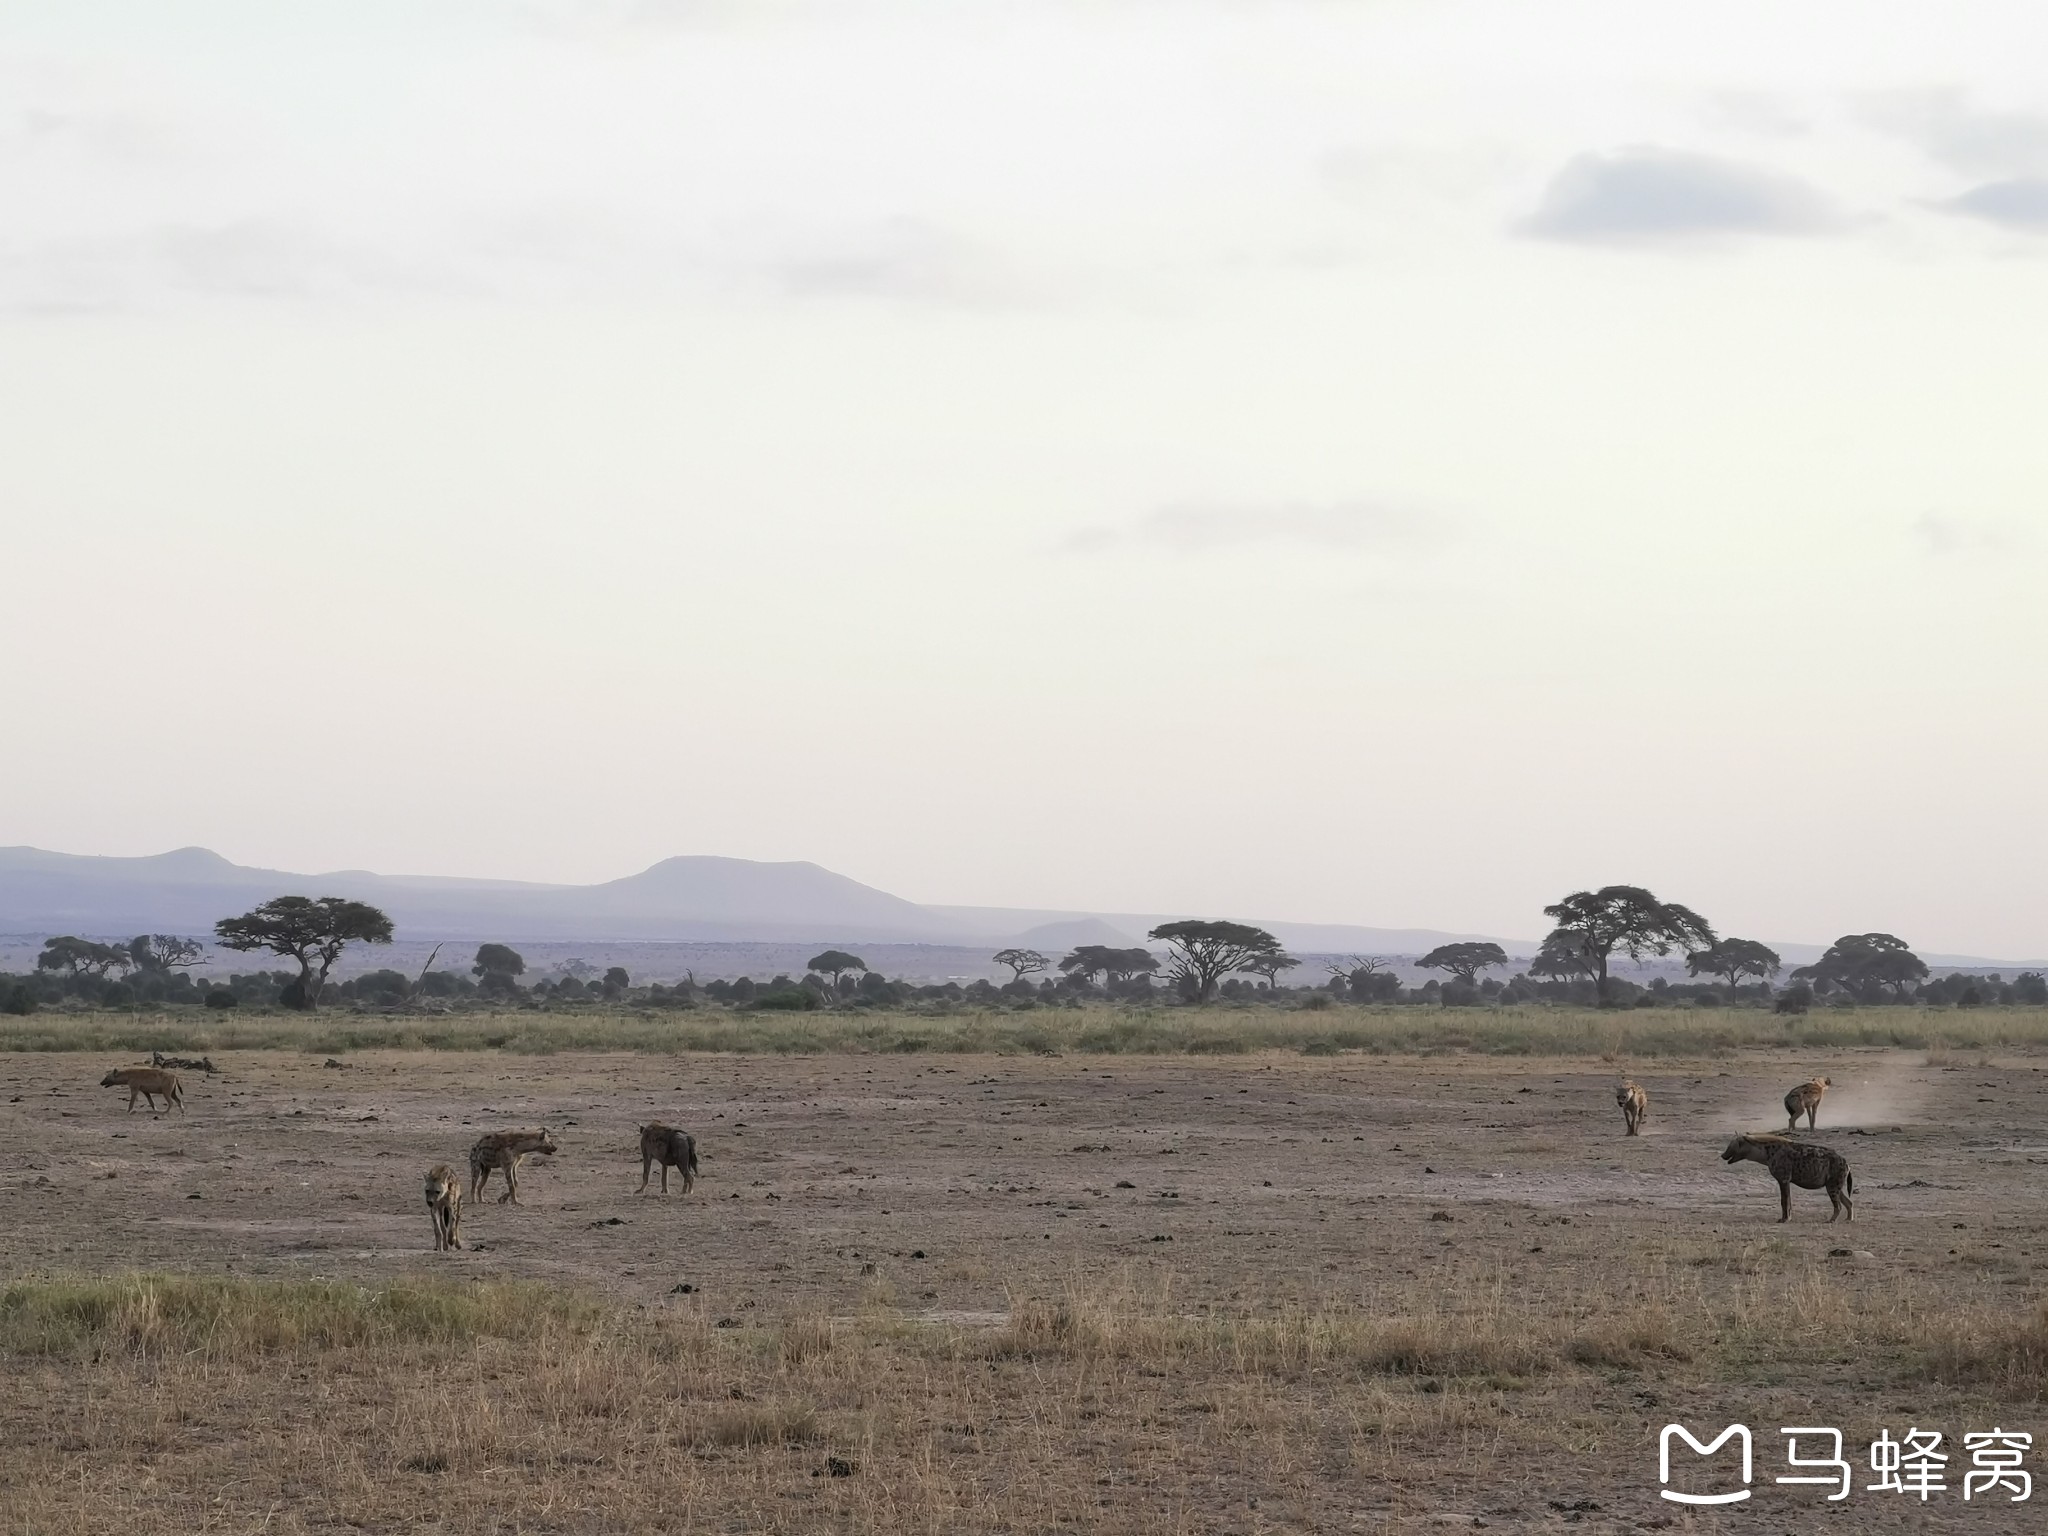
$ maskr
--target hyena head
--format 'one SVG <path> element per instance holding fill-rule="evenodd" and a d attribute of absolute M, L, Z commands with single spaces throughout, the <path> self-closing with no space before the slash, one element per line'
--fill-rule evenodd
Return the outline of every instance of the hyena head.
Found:
<path fill-rule="evenodd" d="M 119 1070 L 115 1069 L 108 1072 L 101 1082 L 102 1087 L 118 1085 Z"/>
<path fill-rule="evenodd" d="M 551 1134 L 547 1128 L 543 1127 L 539 1133 L 539 1139 L 530 1150 L 535 1153 L 548 1155 L 552 1155 L 558 1150 L 557 1145 L 551 1138 Z"/>
<path fill-rule="evenodd" d="M 453 1180 L 443 1168 L 437 1167 L 426 1174 L 424 1189 L 427 1202 L 431 1205 L 438 1205 L 453 1185 Z"/>
<path fill-rule="evenodd" d="M 1730 1164 L 1747 1159 L 1751 1149 L 1755 1144 L 1750 1136 L 1738 1135 L 1731 1140 L 1722 1154 L 1722 1160 Z"/>

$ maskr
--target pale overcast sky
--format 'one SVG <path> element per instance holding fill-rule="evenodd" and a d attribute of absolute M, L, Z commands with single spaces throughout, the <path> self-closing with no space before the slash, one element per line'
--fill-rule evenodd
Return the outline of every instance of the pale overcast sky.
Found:
<path fill-rule="evenodd" d="M 1929 950 L 2048 954 L 2047 569 L 2048 9 L 2034 3 L 968 3 L 0 3 L 0 719 L 0 842 L 119 854 L 204 843 L 243 863 L 592 881 L 683 851 L 815 861 L 913 899 L 1541 932 L 1540 905 L 1584 884 L 1645 883 L 1738 934 L 1806 941 L 1883 928 Z"/>

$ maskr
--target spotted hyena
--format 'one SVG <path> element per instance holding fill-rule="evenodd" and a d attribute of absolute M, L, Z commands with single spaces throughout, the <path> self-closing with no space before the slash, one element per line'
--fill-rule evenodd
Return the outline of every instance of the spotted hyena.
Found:
<path fill-rule="evenodd" d="M 128 1111 L 132 1113 L 138 1097 L 146 1100 L 152 1113 L 156 1112 L 156 1097 L 164 1097 L 167 1107 L 174 1105 L 183 1113 L 181 1080 L 173 1073 L 154 1068 L 111 1069 L 102 1079 L 101 1086 L 127 1087 L 130 1093 Z"/>
<path fill-rule="evenodd" d="M 1639 1127 L 1647 1117 L 1648 1099 L 1645 1090 L 1633 1081 L 1625 1081 L 1617 1087 L 1615 1098 L 1624 1115 L 1627 1135 L 1634 1136 L 1639 1134 Z"/>
<path fill-rule="evenodd" d="M 1829 1077 L 1816 1077 L 1795 1087 L 1786 1094 L 1784 1103 L 1788 1116 L 1788 1132 L 1796 1130 L 1800 1114 L 1806 1115 L 1809 1130 L 1814 1129 L 1818 1108 L 1826 1091 L 1832 1085 Z"/>
<path fill-rule="evenodd" d="M 1829 1147 L 1793 1141 L 1775 1134 L 1747 1134 L 1734 1137 L 1721 1156 L 1728 1165 L 1747 1160 L 1763 1164 L 1777 1182 L 1781 1193 L 1781 1223 L 1789 1220 L 1790 1190 L 1793 1184 L 1809 1189 L 1825 1189 L 1832 1203 L 1830 1223 L 1838 1216 L 1853 1222 L 1853 1178 L 1846 1159 Z"/>
<path fill-rule="evenodd" d="M 657 1123 L 640 1127 L 640 1150 L 643 1162 L 643 1179 L 638 1192 L 645 1193 L 652 1169 L 658 1162 L 661 1168 L 661 1193 L 666 1196 L 668 1171 L 672 1165 L 680 1172 L 683 1195 L 691 1191 L 698 1166 L 694 1139 L 689 1133 Z"/>
<path fill-rule="evenodd" d="M 507 1188 L 497 1203 L 517 1203 L 517 1169 L 522 1159 L 529 1154 L 553 1155 L 558 1149 L 546 1127 L 536 1131 L 504 1131 L 488 1133 L 477 1141 L 470 1153 L 470 1200 L 480 1202 L 491 1171 L 503 1171 Z"/>
<path fill-rule="evenodd" d="M 446 1165 L 437 1165 L 426 1173 L 424 1184 L 424 1199 L 434 1225 L 436 1251 L 462 1248 L 459 1231 L 463 1194 L 460 1180 L 452 1168 Z"/>

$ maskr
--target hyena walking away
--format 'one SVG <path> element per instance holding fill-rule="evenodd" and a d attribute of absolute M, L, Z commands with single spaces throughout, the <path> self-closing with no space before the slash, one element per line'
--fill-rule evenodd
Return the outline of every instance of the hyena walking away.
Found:
<path fill-rule="evenodd" d="M 1826 1091 L 1832 1085 L 1829 1077 L 1816 1077 L 1790 1090 L 1785 1097 L 1784 1103 L 1788 1116 L 1788 1132 L 1795 1131 L 1801 1114 L 1806 1115 L 1809 1130 L 1814 1129 L 1818 1108 Z"/>
<path fill-rule="evenodd" d="M 688 1133 L 656 1122 L 640 1128 L 640 1150 L 643 1162 L 643 1177 L 638 1192 L 645 1193 L 652 1168 L 658 1162 L 661 1169 L 661 1194 L 666 1197 L 668 1170 L 672 1166 L 680 1171 L 683 1195 L 691 1192 L 698 1167 L 694 1138 Z"/>
<path fill-rule="evenodd" d="M 459 1232 L 463 1195 L 460 1181 L 453 1169 L 446 1165 L 437 1165 L 426 1173 L 424 1185 L 425 1202 L 434 1226 L 436 1252 L 462 1248 Z"/>
<path fill-rule="evenodd" d="M 1807 1189 L 1825 1189 L 1832 1203 L 1830 1223 L 1840 1216 L 1853 1222 L 1853 1178 L 1846 1159 L 1831 1148 L 1793 1141 L 1774 1134 L 1738 1134 L 1722 1153 L 1722 1160 L 1730 1165 L 1746 1160 L 1763 1164 L 1777 1182 L 1781 1193 L 1781 1223 L 1789 1221 L 1790 1189 L 1794 1184 Z"/>
<path fill-rule="evenodd" d="M 517 1202 L 517 1169 L 522 1159 L 529 1154 L 552 1155 L 558 1150 L 547 1129 L 536 1131 L 504 1131 L 485 1134 L 473 1147 L 469 1159 L 471 1176 L 470 1199 L 480 1203 L 490 1174 L 494 1170 L 503 1172 L 507 1188 L 497 1203 Z"/>
<path fill-rule="evenodd" d="M 131 1091 L 127 1111 L 132 1112 L 138 1097 L 146 1100 L 152 1113 L 156 1112 L 156 1097 L 163 1096 L 167 1106 L 174 1105 L 183 1113 L 182 1090 L 179 1078 L 173 1073 L 153 1068 L 130 1068 L 110 1070 L 101 1081 L 101 1087 L 113 1086 L 126 1087 Z"/>
<path fill-rule="evenodd" d="M 1616 1089 L 1616 1102 L 1623 1112 L 1628 1136 L 1638 1136 L 1640 1126 L 1647 1116 L 1648 1098 L 1645 1090 L 1633 1081 L 1625 1081 Z"/>

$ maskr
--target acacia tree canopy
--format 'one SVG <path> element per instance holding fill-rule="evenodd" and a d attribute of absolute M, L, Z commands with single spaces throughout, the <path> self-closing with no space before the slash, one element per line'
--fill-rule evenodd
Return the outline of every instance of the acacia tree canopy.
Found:
<path fill-rule="evenodd" d="M 1567 980 L 1594 975 L 1593 966 L 1571 937 L 1554 931 L 1544 942 L 1528 967 L 1529 974 L 1557 980 Z"/>
<path fill-rule="evenodd" d="M 1014 981 L 1021 981 L 1025 975 L 1046 970 L 1051 963 L 1048 958 L 1036 950 L 1019 948 L 1007 948 L 996 953 L 992 958 L 994 962 L 1012 968 Z"/>
<path fill-rule="evenodd" d="M 334 897 L 286 896 L 275 898 L 240 916 L 220 920 L 215 927 L 216 940 L 225 948 L 240 951 L 264 950 L 297 961 L 301 974 L 286 988 L 283 1000 L 287 1006 L 312 1011 L 334 962 L 350 942 L 390 943 L 393 935 L 392 919 L 370 904 Z"/>
<path fill-rule="evenodd" d="M 841 976 L 850 971 L 866 972 L 868 968 L 863 959 L 845 951 L 830 949 L 810 959 L 807 965 L 808 971 L 831 976 L 834 991 L 838 989 Z"/>
<path fill-rule="evenodd" d="M 1134 975 L 1156 972 L 1160 961 L 1145 948 L 1122 948 L 1100 945 L 1086 945 L 1077 947 L 1058 963 L 1058 969 L 1091 982 L 1100 974 L 1115 982 L 1120 982 Z"/>
<path fill-rule="evenodd" d="M 135 967 L 147 972 L 165 974 L 197 964 L 204 956 L 204 946 L 198 940 L 165 934 L 137 935 L 126 948 Z"/>
<path fill-rule="evenodd" d="M 478 947 L 471 973 L 479 977 L 495 974 L 507 977 L 522 975 L 526 967 L 522 956 L 508 945 L 488 943 Z"/>
<path fill-rule="evenodd" d="M 1618 951 L 1638 961 L 1649 955 L 1665 955 L 1674 948 L 1707 949 L 1717 941 L 1708 921 L 1682 905 L 1661 902 L 1645 888 L 1616 885 L 1593 891 L 1574 892 L 1543 911 L 1556 925 L 1531 968 L 1538 974 L 1581 974 L 1594 976 L 1602 1000 L 1609 992 L 1608 964 L 1611 955 Z"/>
<path fill-rule="evenodd" d="M 1276 986 L 1279 972 L 1300 966 L 1301 960 L 1285 953 L 1277 953 L 1259 956 L 1246 962 L 1240 967 L 1242 971 L 1263 977 L 1270 986 Z"/>
<path fill-rule="evenodd" d="M 1222 977 L 1234 971 L 1251 969 L 1247 962 L 1284 954 L 1278 938 L 1254 926 L 1225 921 L 1188 920 L 1165 924 L 1150 931 L 1147 938 L 1169 944 L 1173 951 L 1167 974 L 1193 988 L 1197 1002 L 1211 1000 Z"/>
<path fill-rule="evenodd" d="M 1749 975 L 1761 980 L 1777 974 L 1781 967 L 1780 955 L 1759 941 L 1732 937 L 1722 939 L 1706 949 L 1689 954 L 1686 963 L 1688 973 L 1694 976 L 1711 975 L 1725 978 L 1733 995 L 1743 975 Z"/>
<path fill-rule="evenodd" d="M 1810 980 L 1846 989 L 1861 998 L 1871 998 L 1888 989 L 1894 997 L 1904 997 L 1908 985 L 1926 980 L 1928 967 L 1898 938 L 1885 932 L 1841 936 L 1815 964 L 1794 970 L 1795 979 Z"/>
<path fill-rule="evenodd" d="M 1438 946 L 1416 962 L 1421 968 L 1442 969 L 1469 985 L 1475 984 L 1478 972 L 1486 968 L 1505 966 L 1508 958 L 1500 945 L 1489 942 L 1463 941 Z"/>
<path fill-rule="evenodd" d="M 47 940 L 36 962 L 36 969 L 44 971 L 66 970 L 75 976 L 82 973 L 104 975 L 112 967 L 126 968 L 136 963 L 126 949 L 79 938 L 75 936 L 59 936 Z"/>

